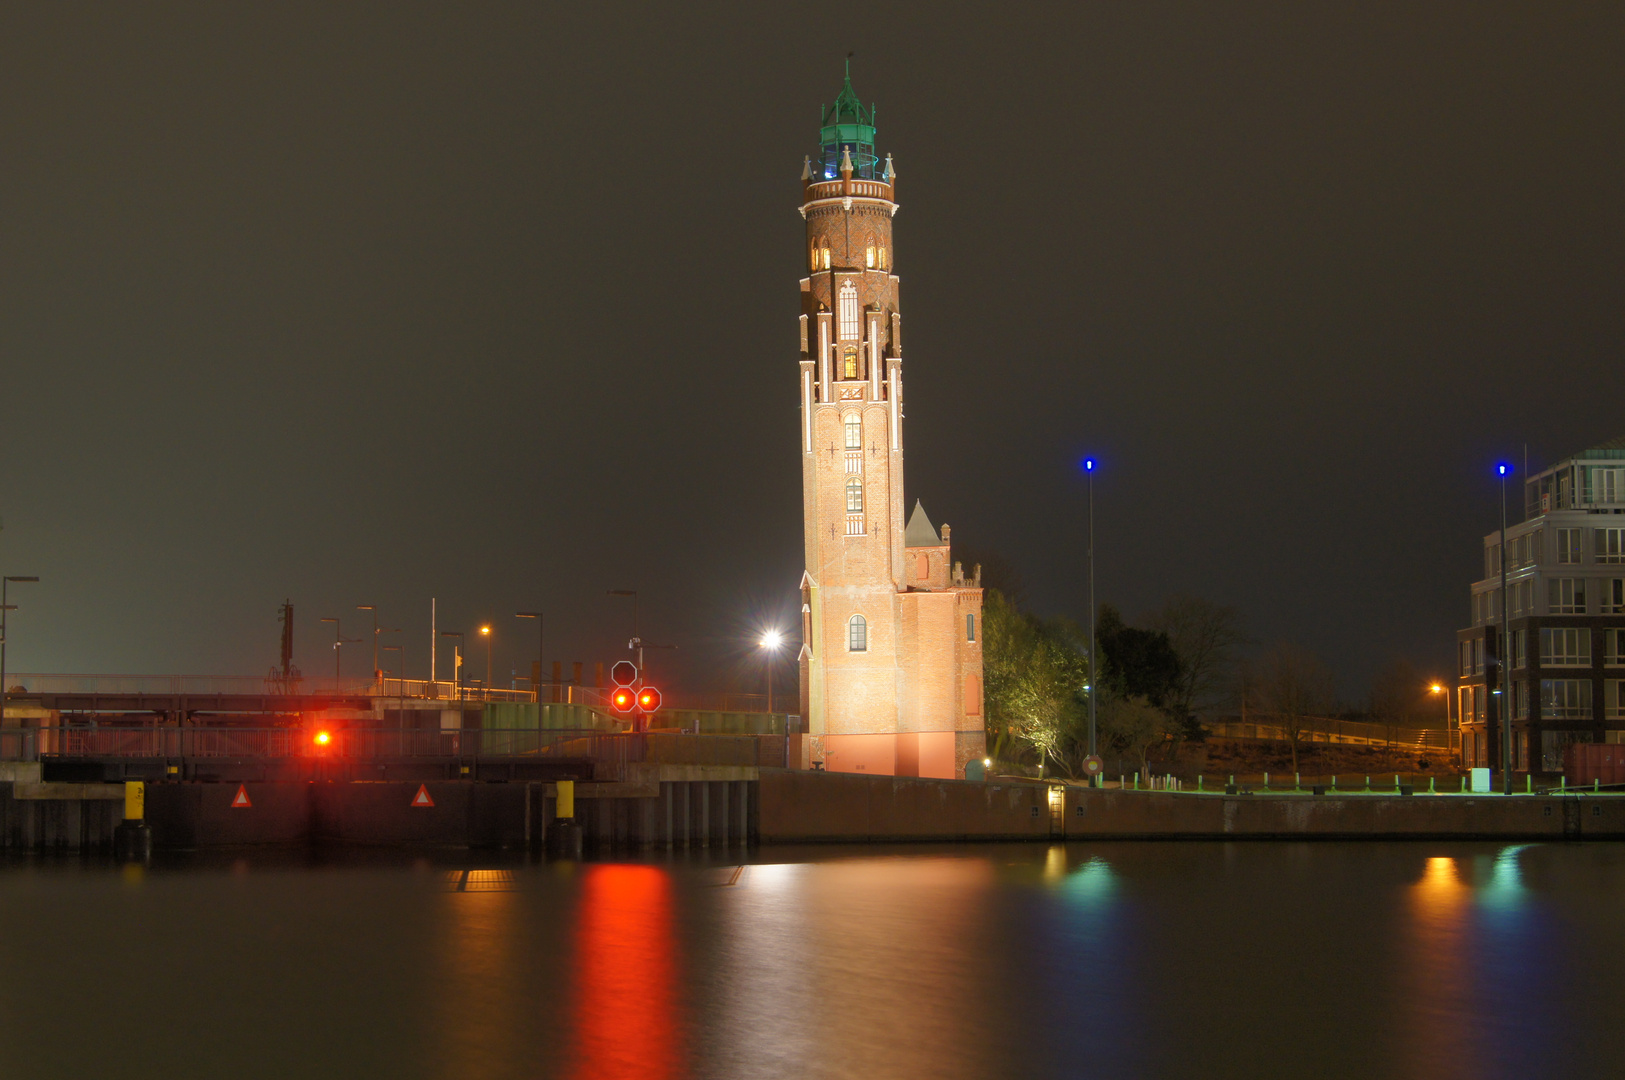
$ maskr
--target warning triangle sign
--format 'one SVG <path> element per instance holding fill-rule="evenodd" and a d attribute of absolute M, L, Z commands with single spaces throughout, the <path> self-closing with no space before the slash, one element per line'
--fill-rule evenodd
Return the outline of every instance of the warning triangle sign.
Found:
<path fill-rule="evenodd" d="M 431 808 L 435 805 L 426 788 L 426 785 L 420 784 L 418 791 L 412 800 L 410 806 L 416 808 Z"/>
<path fill-rule="evenodd" d="M 246 790 L 246 785 L 240 784 L 232 800 L 230 805 L 232 809 L 243 808 L 249 808 L 253 806 Z"/>

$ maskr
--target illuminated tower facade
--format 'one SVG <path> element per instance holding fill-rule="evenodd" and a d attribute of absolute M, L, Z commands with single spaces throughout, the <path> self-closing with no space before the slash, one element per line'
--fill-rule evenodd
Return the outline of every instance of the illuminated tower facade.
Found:
<path fill-rule="evenodd" d="M 874 111 L 855 96 L 849 76 L 834 104 L 823 112 L 818 155 L 804 161 L 801 214 L 805 221 L 807 275 L 801 279 L 799 444 L 803 463 L 805 564 L 801 666 L 802 712 L 808 719 L 810 757 L 832 771 L 962 778 L 966 763 L 984 755 L 979 568 L 968 578 L 951 558 L 949 527 L 936 531 L 917 502 L 905 524 L 902 336 L 897 251 L 893 234 L 897 174 L 890 156 L 877 157 Z"/>

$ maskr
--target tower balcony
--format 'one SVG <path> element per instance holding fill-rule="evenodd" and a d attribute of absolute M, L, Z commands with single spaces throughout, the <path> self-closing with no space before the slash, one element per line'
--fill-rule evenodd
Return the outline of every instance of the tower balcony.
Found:
<path fill-rule="evenodd" d="M 894 201 L 894 185 L 882 181 L 861 179 L 855 177 L 850 180 L 839 179 L 808 182 L 805 186 L 805 199 L 807 203 L 827 199 L 839 199 L 845 197 L 881 199 L 890 202 Z"/>

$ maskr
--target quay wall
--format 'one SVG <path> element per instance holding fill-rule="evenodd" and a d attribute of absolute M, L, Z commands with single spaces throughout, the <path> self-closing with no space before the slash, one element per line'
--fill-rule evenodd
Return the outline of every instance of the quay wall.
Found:
<path fill-rule="evenodd" d="M 1205 794 L 1099 789 L 1017 780 L 982 782 L 708 765 L 636 764 L 624 782 L 578 782 L 575 814 L 590 850 L 729 849 L 744 844 L 1191 839 L 1505 839 L 1538 840 L 1625 839 L 1625 795 L 1580 793 L 1511 796 L 1364 794 Z M 556 786 L 543 781 L 304 781 L 243 782 L 248 806 L 235 806 L 238 783 L 165 782 L 146 785 L 146 819 L 159 850 L 267 844 L 327 843 L 515 849 L 540 846 L 556 811 Z M 39 782 L 36 767 L 0 779 L 0 850 L 108 851 L 123 810 L 123 784 Z M 432 805 L 415 805 L 420 787 Z"/>

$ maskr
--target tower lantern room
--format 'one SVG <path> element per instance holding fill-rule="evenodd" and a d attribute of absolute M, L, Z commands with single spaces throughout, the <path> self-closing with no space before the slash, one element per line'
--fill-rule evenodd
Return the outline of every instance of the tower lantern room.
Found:
<path fill-rule="evenodd" d="M 822 111 L 820 139 L 819 174 L 822 179 L 831 180 L 839 178 L 843 153 L 850 153 L 854 176 L 865 179 L 876 179 L 878 162 L 875 150 L 876 131 L 874 106 L 865 107 L 855 93 L 850 78 L 849 60 L 844 85 L 833 105 Z"/>

